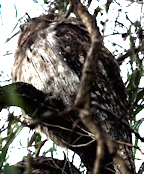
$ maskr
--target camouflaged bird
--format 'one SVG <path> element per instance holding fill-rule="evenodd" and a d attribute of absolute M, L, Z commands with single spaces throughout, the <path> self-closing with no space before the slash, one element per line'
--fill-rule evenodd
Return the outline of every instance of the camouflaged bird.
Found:
<path fill-rule="evenodd" d="M 89 35 L 83 24 L 74 18 L 70 18 L 66 19 L 59 14 L 49 14 L 47 15 L 42 15 L 39 17 L 31 19 L 21 27 L 21 33 L 19 37 L 17 49 L 15 55 L 15 61 L 12 70 L 13 80 L 16 82 L 25 82 L 30 84 L 47 94 L 61 99 L 63 103 L 62 111 L 74 105 L 74 101 L 79 87 L 84 62 L 91 44 Z M 113 140 L 118 140 L 124 142 L 131 143 L 131 134 L 126 126 L 115 119 L 113 113 L 117 115 L 119 119 L 128 122 L 128 103 L 124 85 L 120 76 L 119 67 L 113 55 L 103 46 L 99 55 L 97 63 L 97 69 L 92 86 L 91 97 L 91 114 L 95 122 L 99 122 L 104 131 Z M 77 132 L 73 131 L 73 134 L 67 130 L 72 130 L 73 124 L 79 116 L 71 116 L 68 123 L 62 126 L 68 131 L 62 129 L 42 124 L 40 126 L 42 131 L 57 144 L 66 146 L 79 154 L 83 162 L 90 171 L 92 171 L 93 166 L 96 156 L 96 143 L 90 135 L 91 133 L 86 129 L 82 123 L 77 123 Z M 131 147 L 118 144 L 118 154 L 124 158 L 130 169 L 134 170 L 134 165 L 132 151 Z M 107 156 L 103 165 L 103 173 L 113 173 L 120 174 L 122 173 L 121 166 L 114 164 L 114 168 L 113 166 L 112 157 Z M 105 109 L 97 108 L 97 103 L 103 108 Z M 67 141 L 70 145 L 65 145 Z M 60 126 L 64 123 L 59 123 Z M 69 136 L 69 141 L 66 140 Z"/>

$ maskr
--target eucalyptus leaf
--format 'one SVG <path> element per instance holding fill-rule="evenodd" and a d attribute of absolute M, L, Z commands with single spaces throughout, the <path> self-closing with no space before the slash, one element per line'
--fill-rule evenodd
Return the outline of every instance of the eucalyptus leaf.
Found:
<path fill-rule="evenodd" d="M 38 3 L 38 1 L 37 0 L 33 0 L 34 3 Z"/>

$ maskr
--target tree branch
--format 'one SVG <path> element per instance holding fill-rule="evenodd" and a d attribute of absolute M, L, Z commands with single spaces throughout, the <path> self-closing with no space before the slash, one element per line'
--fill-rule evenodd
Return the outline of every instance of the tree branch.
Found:
<path fill-rule="evenodd" d="M 86 27 L 90 35 L 91 41 L 91 46 L 87 55 L 87 57 L 83 67 L 82 76 L 80 85 L 76 98 L 75 103 L 76 107 L 81 108 L 79 112 L 81 120 L 86 127 L 92 132 L 95 138 L 97 143 L 96 152 L 96 158 L 93 171 L 94 174 L 98 174 L 102 173 L 102 167 L 101 167 L 104 160 L 106 153 L 107 148 L 110 156 L 113 157 L 114 161 L 118 161 L 118 163 L 122 165 L 122 169 L 127 173 L 131 174 L 131 173 L 126 164 L 117 154 L 117 149 L 115 143 L 113 143 L 111 139 L 107 137 L 103 131 L 94 121 L 90 114 L 90 99 L 91 93 L 90 95 L 94 74 L 96 73 L 97 69 L 97 62 L 99 59 L 100 51 L 102 51 L 103 45 L 103 38 L 100 33 L 95 20 L 89 13 L 86 8 L 79 0 L 75 0 L 75 1 L 71 0 L 71 5 L 73 8 L 73 12 L 80 17 L 82 21 Z"/>
<path fill-rule="evenodd" d="M 61 110 L 64 106 L 62 101 L 60 99 L 49 96 L 48 96 L 44 93 L 41 91 L 36 89 L 36 88 L 29 84 L 21 82 L 17 82 L 9 85 L 3 86 L 5 87 L 0 87 L 0 110 L 7 107 L 12 106 L 16 106 L 21 108 L 27 113 L 25 114 L 32 116 L 35 112 L 35 115 L 38 115 L 43 113 L 47 111 L 51 112 L 56 113 Z"/>
<path fill-rule="evenodd" d="M 130 50 L 127 50 L 125 54 L 119 56 L 117 59 L 118 64 L 121 65 L 127 57 L 132 56 L 130 55 L 136 54 L 142 50 L 144 48 L 142 46 L 138 46 L 138 47 L 133 48 L 133 50 L 129 49 Z"/>

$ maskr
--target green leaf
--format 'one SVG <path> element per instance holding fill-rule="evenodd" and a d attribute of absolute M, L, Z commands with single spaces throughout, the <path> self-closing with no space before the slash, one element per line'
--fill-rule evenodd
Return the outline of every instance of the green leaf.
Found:
<path fill-rule="evenodd" d="M 17 11 L 16 4 L 14 4 L 14 7 L 16 12 L 15 16 L 17 17 L 18 16 Z"/>
<path fill-rule="evenodd" d="M 140 126 L 144 121 L 144 118 L 139 119 L 141 120 L 135 121 L 134 128 L 134 129 L 138 131 Z"/>
<path fill-rule="evenodd" d="M 139 89 L 138 91 L 136 100 L 134 104 L 136 104 L 141 100 L 144 98 L 144 89 Z"/>
<path fill-rule="evenodd" d="M 36 135 L 35 144 L 38 144 L 41 140 L 41 135 L 38 133 L 36 133 Z M 38 149 L 38 145 L 35 145 L 35 150 L 36 152 Z"/>
<path fill-rule="evenodd" d="M 128 85 L 127 90 L 128 92 L 132 90 L 132 89 L 136 89 L 138 86 L 140 81 L 141 75 L 139 69 L 135 69 L 132 73 L 130 77 L 130 81 Z"/>
<path fill-rule="evenodd" d="M 36 0 L 32 0 L 35 2 L 33 3 L 38 3 L 38 1 Z"/>
<path fill-rule="evenodd" d="M 43 0 L 44 4 L 47 4 L 47 0 Z"/>
<path fill-rule="evenodd" d="M 0 6 L 0 16 L 2 22 L 2 18 L 1 7 L 1 3 Z M 3 26 L 3 21 L 2 24 Z"/>
<path fill-rule="evenodd" d="M 51 152 L 51 156 L 53 159 L 53 152 L 57 151 L 55 144 L 54 142 L 53 144 L 53 148 L 52 146 L 49 150 Z"/>
<path fill-rule="evenodd" d="M 15 166 L 9 166 L 9 164 L 6 164 L 3 169 L 3 171 L 2 169 L 3 174 L 20 174 L 21 173 L 18 169 L 17 170 Z"/>
<path fill-rule="evenodd" d="M 1 159 L 0 162 L 0 170 L 2 168 L 3 164 L 5 161 L 7 153 L 8 150 L 10 145 L 20 132 L 23 128 L 22 124 L 21 126 L 18 126 L 16 130 L 14 131 L 16 132 L 12 132 L 7 138 L 7 141 L 5 145 L 2 149 L 1 151 L 0 158 Z"/>
<path fill-rule="evenodd" d="M 144 106 L 142 105 L 138 105 L 134 107 L 132 106 L 130 109 L 130 120 L 135 120 L 136 115 L 144 109 Z"/>
<path fill-rule="evenodd" d="M 2 56 L 7 56 L 12 54 L 14 54 L 8 51 Z"/>
<path fill-rule="evenodd" d="M 136 137 L 134 145 L 135 146 L 139 145 L 138 144 L 138 139 Z M 135 157 L 137 150 L 138 149 L 134 148 L 134 157 Z"/>
<path fill-rule="evenodd" d="M 41 141 L 41 135 L 38 133 L 36 133 L 37 136 L 35 140 L 35 144 L 36 144 Z"/>

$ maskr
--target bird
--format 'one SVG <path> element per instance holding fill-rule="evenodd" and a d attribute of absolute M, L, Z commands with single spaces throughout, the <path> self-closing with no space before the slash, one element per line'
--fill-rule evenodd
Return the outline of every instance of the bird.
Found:
<path fill-rule="evenodd" d="M 24 174 L 26 170 L 27 171 L 31 171 L 32 174 L 47 174 L 54 173 L 59 174 L 63 173 L 67 174 L 71 173 L 76 174 L 80 174 L 80 172 L 72 163 L 67 160 L 64 160 L 52 159 L 49 157 L 44 157 L 40 156 L 35 158 L 29 157 L 29 159 L 25 160 L 24 159 L 13 166 L 15 172 L 20 174 Z"/>
<path fill-rule="evenodd" d="M 62 112 L 73 106 L 80 84 L 83 66 L 89 49 L 91 44 L 91 40 L 88 32 L 86 28 L 79 19 L 73 18 L 72 17 L 66 18 L 61 14 L 51 13 L 53 14 L 44 14 L 38 17 L 29 19 L 28 21 L 21 26 L 21 32 L 18 41 L 18 45 L 15 54 L 15 58 L 12 70 L 13 82 L 23 82 L 31 84 L 37 89 L 42 91 L 49 96 L 59 98 L 63 104 Z M 97 63 L 97 70 L 93 78 L 93 81 L 90 98 L 91 114 L 95 122 L 99 122 L 104 131 L 112 140 L 130 143 L 132 143 L 131 134 L 128 128 L 120 123 L 120 120 L 124 120 L 128 125 L 128 104 L 126 91 L 120 73 L 120 68 L 115 58 L 103 44 L 99 56 Z M 41 130 L 57 144 L 59 145 L 66 146 L 66 139 L 63 134 L 65 134 L 65 137 L 70 137 L 69 148 L 79 154 L 87 168 L 92 171 L 93 166 L 95 159 L 95 151 L 96 143 L 93 139 L 90 132 L 84 126 L 80 121 L 76 126 L 79 133 L 72 133 L 49 126 L 44 124 L 40 125 Z M 134 170 L 133 161 L 132 148 L 125 145 L 118 145 L 118 152 L 125 160 L 131 170 Z M 121 169 L 119 166 L 113 167 L 111 156 L 105 160 L 103 167 L 104 173 L 112 173 L 112 169 L 117 174 L 121 174 Z M 73 124 L 79 116 L 74 112 L 74 116 L 70 118 L 68 124 L 62 126 L 72 130 Z M 78 144 L 88 144 L 83 147 L 79 148 Z M 118 122 L 114 117 L 114 113 L 119 118 Z"/>

